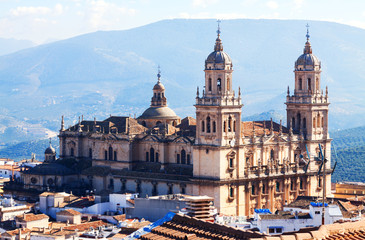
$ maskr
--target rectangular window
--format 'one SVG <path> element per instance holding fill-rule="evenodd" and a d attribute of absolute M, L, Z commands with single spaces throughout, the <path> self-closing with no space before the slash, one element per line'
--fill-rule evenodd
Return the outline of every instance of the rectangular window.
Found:
<path fill-rule="evenodd" d="M 177 154 L 177 164 L 180 164 L 180 154 Z"/>

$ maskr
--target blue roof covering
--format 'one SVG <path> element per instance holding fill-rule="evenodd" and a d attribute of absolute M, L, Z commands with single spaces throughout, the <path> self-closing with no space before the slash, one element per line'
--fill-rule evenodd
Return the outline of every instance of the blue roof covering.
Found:
<path fill-rule="evenodd" d="M 322 207 L 323 205 L 323 203 L 321 202 L 311 202 L 311 204 L 310 202 L 311 206 L 316 207 Z M 329 206 L 327 205 L 329 204 L 325 203 L 325 207 Z"/>
<path fill-rule="evenodd" d="M 254 209 L 255 213 L 262 214 L 271 214 L 271 211 L 268 209 Z"/>

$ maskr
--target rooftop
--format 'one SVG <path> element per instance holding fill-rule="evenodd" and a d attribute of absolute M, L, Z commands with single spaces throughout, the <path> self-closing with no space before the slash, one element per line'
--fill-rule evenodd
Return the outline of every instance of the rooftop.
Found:
<path fill-rule="evenodd" d="M 23 222 L 27 222 L 36 221 L 43 219 L 49 219 L 49 217 L 47 215 L 43 214 L 37 214 L 30 213 L 26 214 L 20 215 L 16 217 L 17 221 Z"/>
<path fill-rule="evenodd" d="M 171 221 L 166 222 L 158 227 L 153 228 L 151 232 L 141 236 L 139 239 L 145 240 L 162 239 L 192 239 L 196 240 L 215 239 L 232 239 L 230 240 L 239 239 L 243 239 L 256 238 L 264 236 L 263 234 L 250 231 L 246 231 L 214 223 L 207 222 L 186 216 L 176 214 Z"/>
<path fill-rule="evenodd" d="M 59 212 L 58 211 L 56 215 L 61 215 L 70 216 L 74 216 L 81 215 L 81 213 L 75 210 L 71 209 L 66 209 L 64 210 Z"/>

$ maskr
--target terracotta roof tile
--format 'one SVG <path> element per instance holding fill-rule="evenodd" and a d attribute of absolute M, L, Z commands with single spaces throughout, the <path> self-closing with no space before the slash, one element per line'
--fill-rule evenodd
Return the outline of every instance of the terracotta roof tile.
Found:
<path fill-rule="evenodd" d="M 56 213 L 56 215 L 60 215 L 73 216 L 81 215 L 81 213 L 73 209 L 66 209 L 62 211 Z"/>
<path fill-rule="evenodd" d="M 96 221 L 84 223 L 72 226 L 65 227 L 64 229 L 67 230 L 74 230 L 78 229 L 80 231 L 85 231 L 90 229 L 91 227 L 95 229 L 99 227 L 100 226 L 105 226 L 108 224 L 100 220 L 98 221 Z"/>
<path fill-rule="evenodd" d="M 43 219 L 49 219 L 49 217 L 47 215 L 43 214 L 38 214 L 36 215 L 32 213 L 27 214 L 21 215 L 20 215 L 16 217 L 18 221 L 25 222 L 37 221 Z"/>

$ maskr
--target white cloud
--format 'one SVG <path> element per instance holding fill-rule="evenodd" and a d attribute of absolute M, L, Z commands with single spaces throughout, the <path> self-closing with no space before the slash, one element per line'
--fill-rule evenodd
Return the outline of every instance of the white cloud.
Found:
<path fill-rule="evenodd" d="M 34 7 L 30 6 L 32 7 L 19 7 L 10 10 L 10 14 L 16 17 L 20 16 L 29 15 L 42 15 L 49 14 L 51 11 L 51 9 L 47 7 Z"/>
<path fill-rule="evenodd" d="M 137 11 L 133 8 L 129 8 L 121 7 L 113 3 L 110 3 L 103 0 L 96 0 L 94 1 L 90 1 L 89 4 L 89 8 L 87 13 L 91 27 L 95 29 L 106 28 L 107 28 L 114 25 L 112 24 L 119 21 L 121 17 L 129 16 L 133 16 L 135 15 Z"/>
<path fill-rule="evenodd" d="M 54 9 L 54 13 L 57 15 L 61 15 L 64 11 L 64 9 L 62 5 L 58 3 L 58 5 L 57 3 Z"/>
<path fill-rule="evenodd" d="M 266 6 L 270 8 L 271 9 L 277 9 L 278 7 L 278 3 L 274 1 L 268 1 L 266 4 Z"/>

